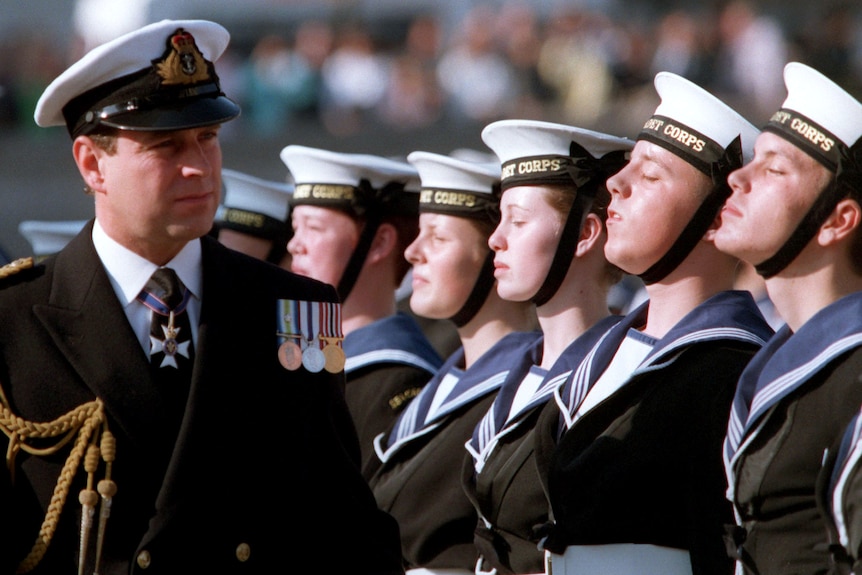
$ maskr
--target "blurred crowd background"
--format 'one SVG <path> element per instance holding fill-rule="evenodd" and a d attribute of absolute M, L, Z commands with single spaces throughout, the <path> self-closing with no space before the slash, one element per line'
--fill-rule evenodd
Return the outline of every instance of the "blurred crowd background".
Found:
<path fill-rule="evenodd" d="M 731 104 L 756 125 L 763 124 L 784 99 L 783 64 L 792 60 L 806 62 L 862 98 L 862 3 L 857 0 L 712 1 L 634 0 L 431 0 L 171 0 L 0 0 L 0 248 L 8 257 L 27 255 L 28 246 L 16 231 L 23 219 L 70 219 L 91 217 L 91 201 L 84 196 L 69 153 L 69 139 L 63 128 L 40 129 L 33 122 L 34 105 L 46 84 L 88 49 L 129 30 L 163 18 L 208 18 L 225 25 L 232 34 L 231 48 L 216 64 L 225 92 L 241 104 L 244 114 L 223 131 L 224 166 L 281 181 L 288 175 L 278 153 L 288 143 L 401 157 L 417 149 L 445 153 L 461 147 L 487 151 L 480 139 L 481 127 L 500 118 L 527 118 L 566 123 L 632 137 L 657 103 L 651 80 L 659 70 L 673 71 L 695 81 Z"/>

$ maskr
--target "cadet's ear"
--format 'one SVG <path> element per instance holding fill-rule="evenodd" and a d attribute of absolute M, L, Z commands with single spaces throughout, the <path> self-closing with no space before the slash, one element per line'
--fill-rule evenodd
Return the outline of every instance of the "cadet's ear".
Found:
<path fill-rule="evenodd" d="M 375 263 L 389 256 L 392 252 L 396 250 L 398 245 L 398 234 L 394 225 L 384 222 L 378 228 L 368 254 L 366 260 L 370 262 Z"/>
<path fill-rule="evenodd" d="M 94 191 L 99 192 L 104 191 L 104 179 L 100 166 L 99 159 L 105 152 L 96 146 L 95 142 L 87 136 L 77 136 L 73 143 L 73 156 L 80 173 L 87 186 Z"/>
<path fill-rule="evenodd" d="M 847 198 L 838 203 L 824 223 L 821 226 L 818 235 L 818 241 L 822 246 L 827 246 L 845 239 L 854 233 L 862 233 L 857 229 L 862 221 L 862 208 L 855 199 Z"/>
<path fill-rule="evenodd" d="M 585 219 L 582 227 L 579 240 L 576 249 L 575 255 L 579 257 L 585 254 L 598 242 L 601 235 L 604 230 L 603 224 L 597 215 L 593 213 L 589 213 Z"/>

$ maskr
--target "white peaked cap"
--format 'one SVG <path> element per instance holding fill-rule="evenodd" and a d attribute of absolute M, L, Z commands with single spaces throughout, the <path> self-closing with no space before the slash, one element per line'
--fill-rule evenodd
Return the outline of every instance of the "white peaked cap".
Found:
<path fill-rule="evenodd" d="M 225 189 L 224 207 L 243 210 L 265 215 L 281 221 L 286 221 L 289 213 L 289 199 L 295 187 L 291 184 L 263 179 L 241 172 L 224 168 L 222 172 L 222 178 Z"/>
<path fill-rule="evenodd" d="M 210 62 L 217 60 L 228 46 L 230 35 L 224 27 L 214 22 L 203 20 L 162 20 L 109 41 L 93 49 L 72 65 L 51 82 L 38 101 L 34 116 L 36 123 L 43 127 L 66 125 L 67 121 L 62 109 L 73 99 L 105 84 L 152 67 L 154 61 L 165 53 L 168 39 L 177 29 L 182 28 L 193 36 L 195 44 L 203 57 Z M 229 119 L 240 113 L 235 104 L 214 98 L 208 98 L 208 106 L 219 102 L 221 107 L 210 109 L 205 116 L 206 121 Z M 197 120 L 203 125 L 204 117 L 199 112 Z M 196 96 L 182 95 L 183 99 L 194 100 Z M 121 91 L 122 86 L 116 86 L 117 91 Z"/>
<path fill-rule="evenodd" d="M 499 163 L 499 160 L 494 152 L 477 150 L 470 148 L 456 148 L 450 152 L 449 156 L 456 159 L 480 163 Z"/>
<path fill-rule="evenodd" d="M 87 222 L 86 220 L 47 221 L 35 220 L 21 221 L 18 227 L 19 232 L 30 244 L 33 250 L 33 254 L 38 257 L 51 255 L 60 251 L 65 247 L 67 243 L 81 231 Z"/>

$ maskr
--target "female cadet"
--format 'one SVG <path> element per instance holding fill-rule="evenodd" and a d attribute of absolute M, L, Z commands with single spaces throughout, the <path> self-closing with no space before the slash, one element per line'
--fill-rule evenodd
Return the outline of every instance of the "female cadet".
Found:
<path fill-rule="evenodd" d="M 474 540 L 481 556 L 476 572 L 535 573 L 542 571 L 543 558 L 532 529 L 548 520 L 548 505 L 536 469 L 533 446 L 533 426 L 542 407 L 594 343 L 619 317 L 608 314 L 608 291 L 623 273 L 606 261 L 603 250 L 606 237 L 604 220 L 609 198 L 604 181 L 623 166 L 634 142 L 574 127 L 530 120 L 505 120 L 490 124 L 482 132 L 483 140 L 503 162 L 501 221 L 488 243 L 494 251 L 498 294 L 509 301 L 534 301 L 543 337 L 533 352 L 536 363 L 523 378 L 509 380 L 498 393 L 492 405 L 466 445 L 469 454 L 463 477 L 464 488 L 480 515 Z M 526 168 L 539 162 L 540 169 Z"/>
<path fill-rule="evenodd" d="M 772 334 L 749 292 L 732 290 L 737 259 L 717 251 L 713 243 L 718 212 L 729 191 L 725 178 L 732 167 L 739 166 L 758 131 L 717 98 L 681 77 L 660 72 L 654 80 L 661 103 L 641 130 L 628 165 L 606 182 L 612 198 L 608 209 L 606 255 L 609 261 L 644 280 L 649 299 L 605 333 L 555 397 L 559 410 L 545 409 L 537 425 L 536 457 L 546 477 L 553 522 L 548 525 L 544 545 L 548 572 L 656 575 L 729 573 L 733 569 L 722 544 L 723 525 L 732 515 L 725 493 L 721 446 L 736 382 L 746 363 Z M 567 392 L 585 386 L 587 394 Z"/>
<path fill-rule="evenodd" d="M 385 430 L 442 364 L 442 360 L 412 318 L 396 309 L 395 292 L 410 266 L 403 256 L 404 248 L 417 236 L 419 191 L 405 191 L 405 186 L 418 183 L 418 174 L 411 164 L 371 155 L 339 153 L 291 144 L 282 150 L 281 157 L 293 176 L 295 188 L 291 201 L 294 235 L 288 244 L 293 271 L 337 286 L 342 305 L 346 382 L 345 397 L 359 435 L 363 467 L 375 457 L 372 445 L 375 436 Z M 332 348 L 330 335 L 321 340 L 316 329 L 308 335 L 311 350 Z M 318 359 L 317 369 L 333 368 L 337 365 L 323 365 L 320 354 L 315 353 Z"/>
<path fill-rule="evenodd" d="M 486 412 L 498 388 L 508 379 L 520 379 L 531 363 L 527 351 L 540 334 L 536 329 L 535 309 L 531 303 L 503 301 L 494 288 L 493 252 L 488 248 L 488 238 L 499 219 L 499 164 L 485 165 L 423 152 L 414 152 L 407 157 L 419 171 L 422 180 L 420 234 L 405 252 L 413 267 L 413 292 L 410 306 L 420 315 L 452 318 L 463 343 L 399 417 L 392 430 L 374 440 L 380 464 L 369 481 L 379 505 L 399 521 L 404 561 L 408 573 L 472 573 L 476 562 L 473 534 L 477 519 L 475 510 L 463 492 L 460 475 L 465 443 L 479 419 Z"/>
<path fill-rule="evenodd" d="M 862 402 L 862 386 L 858 383 L 862 362 L 862 275 L 859 256 L 862 214 L 862 104 L 816 70 L 799 63 L 789 63 L 783 72 L 788 94 L 780 110 L 773 115 L 756 141 L 754 161 L 729 176 L 733 192 L 722 214 L 715 245 L 755 266 L 782 318 L 788 322 L 744 371 L 733 406 L 724 452 L 730 481 L 729 497 L 735 506 L 738 525 L 732 545 L 742 571 L 764 575 L 793 572 L 824 573 L 831 567 L 825 528 L 817 508 L 815 489 L 825 449 L 836 447 L 846 427 Z"/>

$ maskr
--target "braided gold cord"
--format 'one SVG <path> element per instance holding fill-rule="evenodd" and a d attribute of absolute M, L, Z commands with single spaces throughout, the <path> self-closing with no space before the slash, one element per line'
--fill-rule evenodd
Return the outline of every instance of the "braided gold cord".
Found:
<path fill-rule="evenodd" d="M 28 257 L 26 258 L 21 258 L 0 267 L 0 279 L 13 275 L 25 269 L 33 267 L 34 263 L 33 257 Z"/>
<path fill-rule="evenodd" d="M 56 453 L 75 436 L 75 443 L 65 462 L 56 486 L 45 518 L 35 543 L 29 554 L 18 566 L 17 573 L 26 573 L 33 569 L 43 557 L 54 534 L 72 482 L 85 451 L 95 430 L 105 422 L 104 408 L 100 398 L 82 405 L 53 421 L 44 423 L 27 421 L 13 414 L 0 386 L 0 429 L 9 439 L 10 444 L 6 456 L 6 462 L 11 474 L 14 469 L 14 459 L 19 450 L 38 455 L 44 455 Z M 25 442 L 31 438 L 55 438 L 61 437 L 53 446 L 39 449 L 30 446 Z"/>

